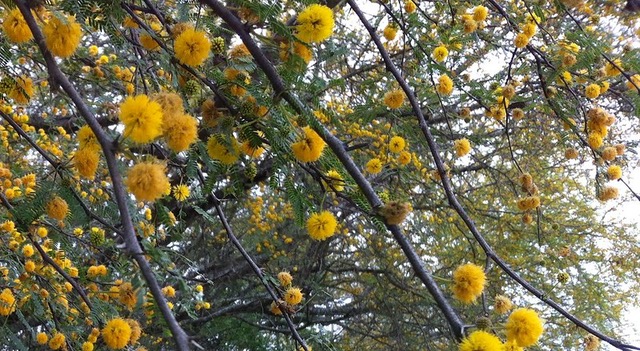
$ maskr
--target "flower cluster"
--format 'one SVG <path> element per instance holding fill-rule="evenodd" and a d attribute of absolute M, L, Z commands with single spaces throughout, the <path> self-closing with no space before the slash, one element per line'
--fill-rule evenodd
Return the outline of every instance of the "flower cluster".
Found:
<path fill-rule="evenodd" d="M 310 127 L 308 126 L 303 128 L 304 136 L 302 139 L 291 145 L 293 153 L 297 160 L 301 162 L 313 162 L 319 159 L 326 145 L 323 139 Z"/>

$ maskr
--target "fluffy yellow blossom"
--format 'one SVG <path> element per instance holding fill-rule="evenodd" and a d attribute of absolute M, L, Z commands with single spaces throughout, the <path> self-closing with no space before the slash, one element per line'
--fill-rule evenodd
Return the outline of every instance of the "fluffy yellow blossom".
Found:
<path fill-rule="evenodd" d="M 588 133 L 588 137 L 587 141 L 590 147 L 594 149 L 596 149 L 600 148 L 603 144 L 603 138 L 600 134 L 595 132 Z"/>
<path fill-rule="evenodd" d="M 392 201 L 385 204 L 380 213 L 384 218 L 386 223 L 390 225 L 397 225 L 403 222 L 407 215 L 411 212 L 412 208 L 411 204 L 406 202 Z"/>
<path fill-rule="evenodd" d="M 524 33 L 518 33 L 515 38 L 514 41 L 514 45 L 518 48 L 523 48 L 529 43 L 530 37 L 528 36 Z"/>
<path fill-rule="evenodd" d="M 598 194 L 598 199 L 602 201 L 606 201 L 617 198 L 619 194 L 619 192 L 617 188 L 612 186 L 605 186 L 605 187 L 601 189 L 599 195 Z"/>
<path fill-rule="evenodd" d="M 184 104 L 182 98 L 178 94 L 171 92 L 163 92 L 152 95 L 151 99 L 156 102 L 161 106 L 161 110 L 163 114 L 163 120 L 170 117 L 175 115 L 184 114 Z"/>
<path fill-rule="evenodd" d="M 158 42 L 150 35 L 145 33 L 146 34 L 141 34 L 139 38 L 141 44 L 143 48 L 149 51 L 155 51 L 160 49 L 160 46 Z"/>
<path fill-rule="evenodd" d="M 454 143 L 453 147 L 455 151 L 457 157 L 462 157 L 466 155 L 470 152 L 471 148 L 471 145 L 468 139 L 464 138 L 460 139 L 458 139 L 454 141 Z"/>
<path fill-rule="evenodd" d="M 393 136 L 389 142 L 389 150 L 394 153 L 398 153 L 405 149 L 406 144 L 405 139 L 399 136 Z"/>
<path fill-rule="evenodd" d="M 513 311 L 509 317 L 505 325 L 505 329 L 507 340 L 516 342 L 521 347 L 528 347 L 534 345 L 538 340 L 542 334 L 543 330 L 543 323 L 536 312 L 534 310 L 526 308 L 520 308 Z"/>
<path fill-rule="evenodd" d="M 479 5 L 474 8 L 473 13 L 473 18 L 474 20 L 479 22 L 483 21 L 487 18 L 488 14 L 488 10 L 485 6 Z"/>
<path fill-rule="evenodd" d="M 401 165 L 406 165 L 410 163 L 412 158 L 411 154 L 409 151 L 403 150 L 403 152 L 402 150 L 397 158 L 397 162 Z"/>
<path fill-rule="evenodd" d="M 392 109 L 396 109 L 402 106 L 406 97 L 405 92 L 399 89 L 396 89 L 385 93 L 383 100 L 385 105 L 390 108 Z"/>
<path fill-rule="evenodd" d="M 334 235 L 337 225 L 336 219 L 332 213 L 328 211 L 323 211 L 319 213 L 313 213 L 307 221 L 307 230 L 310 236 L 313 240 L 317 240 L 322 241 Z"/>
<path fill-rule="evenodd" d="M 23 256 L 28 258 L 34 255 L 35 252 L 33 247 L 31 244 L 27 244 L 23 246 L 22 251 Z"/>
<path fill-rule="evenodd" d="M 380 159 L 376 158 L 373 158 L 366 163 L 365 168 L 369 174 L 376 174 L 380 172 L 381 172 L 383 165 Z"/>
<path fill-rule="evenodd" d="M 611 180 L 615 180 L 620 179 L 622 175 L 622 171 L 619 165 L 612 165 L 608 167 L 607 172 L 608 178 Z"/>
<path fill-rule="evenodd" d="M 294 287 L 290 287 L 285 291 L 284 296 L 285 301 L 290 305 L 294 306 L 298 304 L 302 301 L 303 297 L 303 295 L 300 288 Z"/>
<path fill-rule="evenodd" d="M 55 196 L 54 198 L 47 203 L 46 208 L 47 215 L 53 219 L 62 220 L 66 217 L 69 212 L 69 208 L 67 202 L 59 196 Z"/>
<path fill-rule="evenodd" d="M 129 324 L 124 319 L 116 318 L 109 321 L 103 329 L 101 334 L 103 339 L 105 343 L 109 348 L 114 350 L 123 349 L 129 342 L 131 334 L 131 328 Z"/>
<path fill-rule="evenodd" d="M 142 333 L 142 330 L 139 323 L 136 320 L 132 319 L 126 319 L 126 320 L 129 325 L 131 329 L 131 333 L 129 341 L 130 346 L 131 345 L 135 345 L 139 339 Z"/>
<path fill-rule="evenodd" d="M 162 134 L 162 121 L 163 117 L 161 107 L 157 102 L 150 100 L 148 96 L 142 94 L 134 97 L 130 96 L 126 98 L 124 102 L 120 105 L 120 119 L 125 126 L 123 135 L 130 138 L 137 143 L 147 143 L 151 141 Z"/>
<path fill-rule="evenodd" d="M 594 83 L 589 85 L 585 88 L 585 96 L 588 98 L 593 99 L 597 98 L 600 94 L 601 93 L 599 85 Z"/>
<path fill-rule="evenodd" d="M 43 332 L 37 333 L 36 340 L 39 345 L 44 345 L 47 343 L 49 339 L 47 334 Z"/>
<path fill-rule="evenodd" d="M 154 201 L 166 194 L 170 191 L 170 184 L 165 172 L 165 166 L 159 163 L 153 162 L 141 162 L 132 167 L 128 173 L 125 182 L 128 188 L 138 201 Z"/>
<path fill-rule="evenodd" d="M 330 8 L 324 5 L 316 4 L 312 4 L 303 10 L 297 17 L 296 22 L 295 34 L 298 39 L 306 43 L 316 43 L 324 41 L 333 34 L 334 22 L 333 12 Z"/>
<path fill-rule="evenodd" d="M 459 351 L 502 351 L 502 343 L 499 338 L 494 335 L 484 331 L 479 330 L 473 332 L 460 343 L 459 347 Z"/>
<path fill-rule="evenodd" d="M 54 14 L 44 26 L 42 30 L 45 40 L 46 46 L 53 55 L 63 58 L 71 57 L 76 50 L 80 42 L 82 35 L 82 30 L 80 24 L 77 23 L 74 16 L 66 16 L 63 20 Z"/>
<path fill-rule="evenodd" d="M 438 93 L 442 95 L 447 96 L 451 94 L 453 90 L 454 85 L 452 80 L 448 75 L 444 74 L 439 77 L 437 86 L 436 87 Z"/>
<path fill-rule="evenodd" d="M 283 287 L 288 287 L 292 282 L 293 278 L 289 272 L 284 271 L 278 273 L 277 277 L 280 283 Z"/>
<path fill-rule="evenodd" d="M 3 29 L 9 40 L 14 43 L 18 44 L 26 42 L 32 39 L 33 35 L 19 9 L 15 7 L 12 11 L 7 11 L 3 19 Z"/>
<path fill-rule="evenodd" d="M 197 120 L 193 117 L 187 114 L 179 114 L 168 117 L 165 113 L 165 117 L 163 120 L 163 135 L 167 143 L 167 146 L 176 153 L 186 150 L 195 142 L 198 136 L 197 133 Z"/>
<path fill-rule="evenodd" d="M 454 272 L 453 275 L 453 280 L 454 284 L 452 290 L 455 298 L 464 303 L 468 304 L 474 302 L 482 293 L 484 289 L 486 279 L 485 274 L 482 268 L 472 263 L 459 266 Z"/>
<path fill-rule="evenodd" d="M 191 66 L 199 66 L 208 58 L 211 48 L 211 43 L 204 31 L 200 31 L 190 28 L 188 28 L 178 36 L 174 43 L 174 49 L 176 57 L 181 63 Z"/>
<path fill-rule="evenodd" d="M 535 209 L 539 207 L 540 205 L 540 198 L 537 196 L 528 196 L 518 200 L 517 204 L 518 208 L 522 211 L 527 211 Z"/>
<path fill-rule="evenodd" d="M 531 38 L 536 34 L 537 30 L 537 25 L 533 23 L 527 23 L 529 24 L 525 24 L 522 29 L 522 33 L 526 35 L 527 37 Z"/>
<path fill-rule="evenodd" d="M 323 178 L 323 183 L 327 189 L 332 189 L 339 192 L 340 191 L 344 190 L 344 181 L 341 175 L 335 170 L 329 170 L 325 175 L 327 179 L 325 182 Z"/>
<path fill-rule="evenodd" d="M 433 54 L 434 60 L 438 62 L 443 62 L 446 58 L 448 56 L 448 52 L 447 48 L 443 45 L 442 44 L 440 45 L 434 49 Z"/>
<path fill-rule="evenodd" d="M 303 128 L 305 136 L 302 139 L 291 145 L 292 152 L 298 161 L 303 162 L 313 162 L 318 160 L 321 156 L 326 144 L 319 134 L 310 127 L 308 126 Z"/>
<path fill-rule="evenodd" d="M 175 297 L 175 288 L 174 288 L 171 286 L 167 286 L 163 288 L 162 287 L 162 292 L 165 297 Z"/>
<path fill-rule="evenodd" d="M 416 11 L 417 7 L 417 6 L 414 2 L 414 0 L 406 0 L 404 4 L 404 8 L 407 13 L 412 13 Z"/>
<path fill-rule="evenodd" d="M 88 148 L 82 148 L 74 154 L 72 162 L 78 173 L 82 177 L 90 180 L 94 179 L 96 171 L 98 167 L 99 163 L 99 155 L 98 151 Z"/>
<path fill-rule="evenodd" d="M 76 134 L 76 138 L 79 144 L 79 148 L 82 149 L 88 148 L 91 149 L 96 150 L 100 149 L 100 145 L 95 135 L 91 129 L 88 125 L 84 125 L 79 129 Z"/>
<path fill-rule="evenodd" d="M 507 312 L 511 309 L 513 305 L 510 299 L 507 297 L 503 295 L 497 295 L 495 298 L 494 307 L 496 311 L 500 314 L 503 314 Z"/>
<path fill-rule="evenodd" d="M 52 338 L 49 341 L 48 345 L 51 350 L 57 350 L 61 349 L 65 345 L 66 339 L 65 335 L 64 334 L 58 332 L 58 333 L 54 334 Z"/>
<path fill-rule="evenodd" d="M 610 61 L 605 64 L 604 70 L 605 68 L 605 74 L 610 77 L 616 76 L 620 74 L 621 74 L 620 70 L 617 68 L 622 66 L 622 62 L 620 59 L 617 59 L 613 60 L 613 65 Z"/>
<path fill-rule="evenodd" d="M 394 24 L 390 24 L 386 26 L 383 31 L 383 36 L 389 41 L 390 41 L 394 40 L 397 35 L 398 30 L 397 26 L 393 25 Z"/>
<path fill-rule="evenodd" d="M 10 289 L 6 288 L 0 294 L 0 315 L 7 316 L 14 312 L 16 307 L 16 301 L 15 297 Z"/>
<path fill-rule="evenodd" d="M 87 341 L 83 343 L 82 346 L 81 350 L 84 351 L 93 351 L 94 349 L 94 344 L 88 341 Z"/>
<path fill-rule="evenodd" d="M 177 185 L 172 188 L 172 193 L 174 197 L 177 201 L 185 201 L 190 195 L 190 190 L 187 185 L 181 184 Z"/>
<path fill-rule="evenodd" d="M 11 89 L 7 95 L 14 100 L 18 104 L 27 104 L 30 100 L 34 93 L 34 91 L 32 79 L 26 76 L 20 76 L 22 77 L 17 77 Z"/>
<path fill-rule="evenodd" d="M 600 345 L 600 339 L 594 335 L 592 334 L 588 334 L 584 339 L 585 350 L 588 351 L 594 351 L 598 349 Z"/>
<path fill-rule="evenodd" d="M 238 143 L 235 138 L 230 139 L 230 144 L 219 141 L 217 135 L 212 135 L 209 139 L 207 143 L 207 148 L 208 154 L 212 159 L 217 160 L 224 164 L 229 165 L 233 164 L 238 160 L 240 151 L 239 148 Z"/>

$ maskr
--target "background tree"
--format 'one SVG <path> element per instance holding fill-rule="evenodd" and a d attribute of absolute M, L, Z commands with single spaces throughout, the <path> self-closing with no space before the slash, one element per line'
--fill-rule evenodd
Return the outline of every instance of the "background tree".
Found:
<path fill-rule="evenodd" d="M 5 349 L 104 350 L 110 349 L 323 350 L 441 350 L 596 349 L 601 340 L 618 350 L 636 350 L 621 319 L 625 309 L 638 304 L 638 227 L 617 219 L 621 209 L 640 200 L 629 175 L 636 168 L 640 82 L 636 16 L 631 5 L 610 1 L 389 1 L 358 3 L 352 0 L 315 3 L 304 1 L 143 1 L 2 1 L 0 138 L 2 286 L 0 312 L 5 318 L 0 333 Z"/>

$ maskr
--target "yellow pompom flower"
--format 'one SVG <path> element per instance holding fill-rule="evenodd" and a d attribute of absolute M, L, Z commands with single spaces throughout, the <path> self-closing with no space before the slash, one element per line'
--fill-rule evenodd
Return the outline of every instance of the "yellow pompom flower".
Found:
<path fill-rule="evenodd" d="M 14 43 L 18 44 L 26 42 L 32 39 L 33 35 L 19 9 L 15 8 L 14 10 L 8 11 L 4 17 L 3 22 L 3 29 L 9 40 Z"/>
<path fill-rule="evenodd" d="M 45 38 L 45 42 L 47 47 L 52 54 L 59 57 L 64 58 L 70 57 L 76 50 L 80 42 L 82 35 L 82 30 L 80 24 L 77 23 L 74 16 L 68 16 L 63 20 L 54 15 L 44 26 L 42 30 Z"/>
<path fill-rule="evenodd" d="M 95 174 L 99 165 L 99 155 L 98 151 L 88 148 L 82 148 L 74 154 L 72 162 L 79 175 L 83 178 L 91 180 L 95 179 Z"/>
<path fill-rule="evenodd" d="M 17 77 L 13 86 L 7 95 L 11 98 L 18 104 L 27 104 L 30 100 L 34 93 L 34 91 L 32 79 L 26 76 Z"/>
<path fill-rule="evenodd" d="M 595 132 L 592 132 L 588 134 L 588 136 L 587 141 L 590 147 L 594 149 L 596 149 L 600 148 L 603 144 L 603 138 L 599 133 Z"/>
<path fill-rule="evenodd" d="M 396 89 L 385 93 L 383 100 L 385 105 L 390 108 L 392 109 L 396 109 L 400 107 L 401 107 L 404 102 L 406 96 L 404 92 L 405 91 L 399 90 L 401 89 Z"/>
<path fill-rule="evenodd" d="M 323 179 L 323 185 L 324 183 L 326 188 L 332 189 L 339 192 L 340 191 L 344 190 L 344 182 L 342 176 L 335 170 L 329 170 L 325 175 L 327 179 L 326 183 Z"/>
<path fill-rule="evenodd" d="M 129 341 L 130 346 L 131 345 L 135 345 L 139 339 L 142 333 L 142 330 L 139 323 L 136 320 L 132 319 L 126 319 L 126 320 L 129 325 L 131 329 L 131 333 Z"/>
<path fill-rule="evenodd" d="M 192 116 L 185 114 L 180 114 L 169 116 L 165 115 L 162 126 L 163 130 L 163 134 L 168 147 L 172 150 L 177 153 L 188 149 L 190 145 L 194 143 L 198 137 L 197 132 L 197 120 Z"/>
<path fill-rule="evenodd" d="M 406 143 L 404 139 L 399 136 L 395 136 L 391 138 L 391 139 L 388 146 L 390 151 L 394 153 L 399 153 L 405 149 Z"/>
<path fill-rule="evenodd" d="M 101 334 L 103 339 L 105 343 L 109 348 L 114 350 L 123 349 L 129 342 L 131 334 L 131 328 L 129 324 L 124 319 L 116 318 L 109 321 L 103 329 Z"/>
<path fill-rule="evenodd" d="M 37 334 L 36 339 L 37 343 L 40 345 L 45 345 L 48 341 L 49 339 L 46 333 L 42 332 L 41 332 Z"/>
<path fill-rule="evenodd" d="M 509 311 L 513 306 L 511 300 L 507 297 L 503 295 L 497 295 L 495 298 L 494 307 L 497 313 L 502 314 L 503 314 Z"/>
<path fill-rule="evenodd" d="M 368 173 L 372 174 L 376 174 L 380 172 L 381 172 L 383 165 L 380 159 L 376 158 L 373 158 L 366 163 L 365 168 Z"/>
<path fill-rule="evenodd" d="M 322 241 L 334 235 L 337 225 L 336 219 L 332 213 L 328 211 L 323 211 L 321 212 L 312 214 L 307 221 L 307 229 L 310 236 L 313 240 L 317 240 Z"/>
<path fill-rule="evenodd" d="M 618 197 L 619 193 L 618 189 L 616 187 L 610 186 L 605 186 L 605 187 L 601 189 L 599 194 L 598 195 L 598 199 L 602 201 L 606 201 L 614 199 Z"/>
<path fill-rule="evenodd" d="M 132 167 L 127 176 L 125 183 L 130 191 L 131 191 L 138 201 L 154 201 L 157 199 L 170 192 L 170 184 L 165 172 L 165 166 L 159 163 L 151 162 L 141 162 Z"/>
<path fill-rule="evenodd" d="M 457 157 L 462 157 L 469 153 L 471 149 L 471 145 L 468 139 L 464 138 L 460 139 L 458 139 L 454 141 L 454 146 L 453 146 Z"/>
<path fill-rule="evenodd" d="M 440 45 L 434 49 L 433 54 L 434 60 L 438 62 L 443 62 L 446 58 L 448 56 L 448 52 L 447 48 L 444 45 Z"/>
<path fill-rule="evenodd" d="M 444 74 L 439 77 L 437 87 L 436 87 L 439 94 L 446 96 L 450 95 L 452 93 L 453 89 L 453 82 L 451 78 L 448 75 Z"/>
<path fill-rule="evenodd" d="M 33 247 L 31 244 L 27 244 L 23 246 L 22 251 L 23 256 L 28 258 L 33 256 L 35 252 Z"/>
<path fill-rule="evenodd" d="M 15 297 L 10 289 L 6 288 L 0 294 L 0 315 L 7 316 L 14 312 L 16 307 L 16 301 Z"/>
<path fill-rule="evenodd" d="M 502 351 L 523 351 L 523 348 L 519 346 L 518 345 L 515 341 L 509 341 L 505 343 L 504 343 Z"/>
<path fill-rule="evenodd" d="M 521 347 L 528 347 L 534 345 L 538 340 L 542 334 L 543 330 L 543 323 L 542 321 L 534 310 L 526 308 L 518 308 L 511 313 L 505 325 L 507 340 L 516 342 Z"/>
<path fill-rule="evenodd" d="M 417 7 L 417 6 L 414 2 L 414 0 L 406 0 L 404 4 L 404 8 L 407 13 L 412 13 L 416 11 Z"/>
<path fill-rule="evenodd" d="M 321 156 L 326 144 L 317 132 L 308 126 L 303 128 L 304 136 L 302 139 L 291 145 L 292 151 L 296 159 L 301 162 L 313 162 L 318 160 Z"/>
<path fill-rule="evenodd" d="M 160 46 L 159 44 L 151 35 L 147 34 L 141 34 L 139 38 L 141 46 L 149 51 L 154 51 L 159 50 Z"/>
<path fill-rule="evenodd" d="M 303 10 L 298 16 L 296 20 L 296 31 L 295 36 L 304 43 L 316 43 L 324 41 L 332 35 L 334 26 L 334 19 L 332 10 L 325 5 L 313 4 Z"/>
<path fill-rule="evenodd" d="M 289 272 L 284 271 L 279 273 L 278 273 L 277 277 L 280 283 L 283 287 L 288 287 L 292 282 L 293 278 Z"/>
<path fill-rule="evenodd" d="M 180 62 L 180 63 L 195 67 L 200 65 L 208 58 L 211 48 L 211 43 L 204 31 L 200 31 L 190 28 L 188 28 L 177 37 L 174 44 L 174 49 L 176 57 Z"/>
<path fill-rule="evenodd" d="M 160 104 L 154 101 L 150 100 L 148 96 L 142 94 L 134 97 L 130 96 L 126 98 L 124 102 L 120 105 L 120 119 L 125 126 L 124 132 L 124 136 L 130 138 L 137 143 L 147 143 L 151 141 L 162 134 L 162 122 L 163 116 Z"/>
<path fill-rule="evenodd" d="M 162 292 L 165 297 L 175 297 L 175 288 L 174 288 L 171 286 L 167 286 L 163 288 L 162 287 Z"/>
<path fill-rule="evenodd" d="M 612 165 L 608 167 L 607 172 L 608 178 L 611 180 L 615 180 L 620 179 L 622 175 L 622 171 L 619 165 Z"/>
<path fill-rule="evenodd" d="M 384 37 L 389 41 L 390 41 L 394 40 L 397 35 L 398 29 L 395 25 L 389 24 L 384 28 L 383 33 Z"/>
<path fill-rule="evenodd" d="M 503 345 L 499 338 L 496 336 L 487 332 L 479 330 L 472 333 L 460 343 L 459 347 L 459 351 L 502 351 Z"/>
<path fill-rule="evenodd" d="M 284 294 L 284 298 L 286 302 L 290 305 L 294 306 L 298 304 L 302 301 L 303 297 L 303 295 L 300 288 L 294 287 L 289 287 Z"/>
<path fill-rule="evenodd" d="M 537 196 L 528 196 L 518 200 L 517 203 L 518 208 L 522 211 L 527 211 L 535 209 L 539 207 L 540 205 L 540 198 Z"/>
<path fill-rule="evenodd" d="M 459 266 L 454 272 L 453 275 L 453 280 L 454 284 L 452 290 L 455 298 L 466 304 L 474 302 L 483 292 L 486 280 L 485 274 L 482 268 L 472 263 Z"/>
<path fill-rule="evenodd" d="M 177 185 L 172 188 L 172 193 L 174 197 L 177 201 L 185 201 L 190 195 L 190 190 L 187 185 L 181 184 Z"/>
<path fill-rule="evenodd" d="M 240 152 L 239 148 L 238 143 L 235 138 L 231 138 L 230 145 L 219 141 L 217 136 L 213 135 L 208 139 L 207 148 L 208 154 L 212 159 L 217 160 L 224 164 L 229 165 L 233 164 L 238 160 Z"/>
<path fill-rule="evenodd" d="M 88 125 L 84 125 L 77 131 L 76 136 L 79 144 L 79 148 L 82 149 L 88 148 L 94 150 L 100 150 L 100 145 L 95 135 L 91 129 Z"/>
<path fill-rule="evenodd" d="M 171 92 L 163 92 L 152 95 L 151 99 L 159 104 L 161 107 L 162 112 L 165 119 L 169 116 L 184 114 L 184 104 L 182 98 L 178 94 Z"/>
<path fill-rule="evenodd" d="M 51 350 L 58 350 L 62 348 L 65 344 L 66 340 L 66 338 L 63 334 L 58 332 L 50 339 L 48 345 Z"/>
<path fill-rule="evenodd" d="M 522 33 L 526 35 L 527 37 L 531 38 L 536 34 L 537 30 L 537 25 L 533 23 L 529 23 L 525 25 L 524 25 L 522 29 Z"/>
<path fill-rule="evenodd" d="M 82 344 L 82 351 L 93 351 L 94 349 L 94 344 L 88 341 Z"/>
<path fill-rule="evenodd" d="M 524 33 L 521 33 L 517 34 L 514 40 L 514 45 L 518 48 L 523 48 L 529 43 L 530 37 L 528 36 Z"/>
<path fill-rule="evenodd" d="M 409 164 L 411 162 L 412 156 L 410 152 L 405 150 L 402 150 L 397 158 L 397 161 L 399 164 L 404 166 L 405 165 Z"/>
<path fill-rule="evenodd" d="M 484 21 L 487 18 L 488 14 L 488 10 L 485 6 L 479 5 L 474 8 L 473 13 L 473 19 L 478 22 Z"/>
<path fill-rule="evenodd" d="M 48 216 L 55 219 L 59 220 L 63 220 L 67 216 L 69 209 L 67 202 L 59 196 L 55 196 L 52 200 L 50 200 L 46 206 L 46 211 Z"/>
<path fill-rule="evenodd" d="M 600 95 L 601 91 L 600 87 L 599 85 L 594 83 L 589 85 L 585 88 L 585 95 L 587 98 L 594 99 L 598 97 Z"/>

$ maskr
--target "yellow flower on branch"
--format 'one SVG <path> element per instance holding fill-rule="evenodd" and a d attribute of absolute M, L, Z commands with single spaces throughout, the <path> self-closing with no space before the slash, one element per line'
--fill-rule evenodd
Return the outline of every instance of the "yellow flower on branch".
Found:
<path fill-rule="evenodd" d="M 192 28 L 188 28 L 179 35 L 175 41 L 174 45 L 174 49 L 176 57 L 180 62 L 180 63 L 195 67 L 196 66 L 200 66 L 206 59 L 209 55 L 211 48 L 211 43 L 204 31 L 199 31 Z"/>
<path fill-rule="evenodd" d="M 54 15 L 44 26 L 42 30 L 45 40 L 46 46 L 53 55 L 63 58 L 68 58 L 75 52 L 80 42 L 82 35 L 82 30 L 80 24 L 77 23 L 74 16 L 66 16 L 62 19 Z"/>
<path fill-rule="evenodd" d="M 296 37 L 300 40 L 306 43 L 316 43 L 324 41 L 332 35 L 334 26 L 333 11 L 325 5 L 313 4 L 304 9 L 298 16 L 296 20 Z"/>

